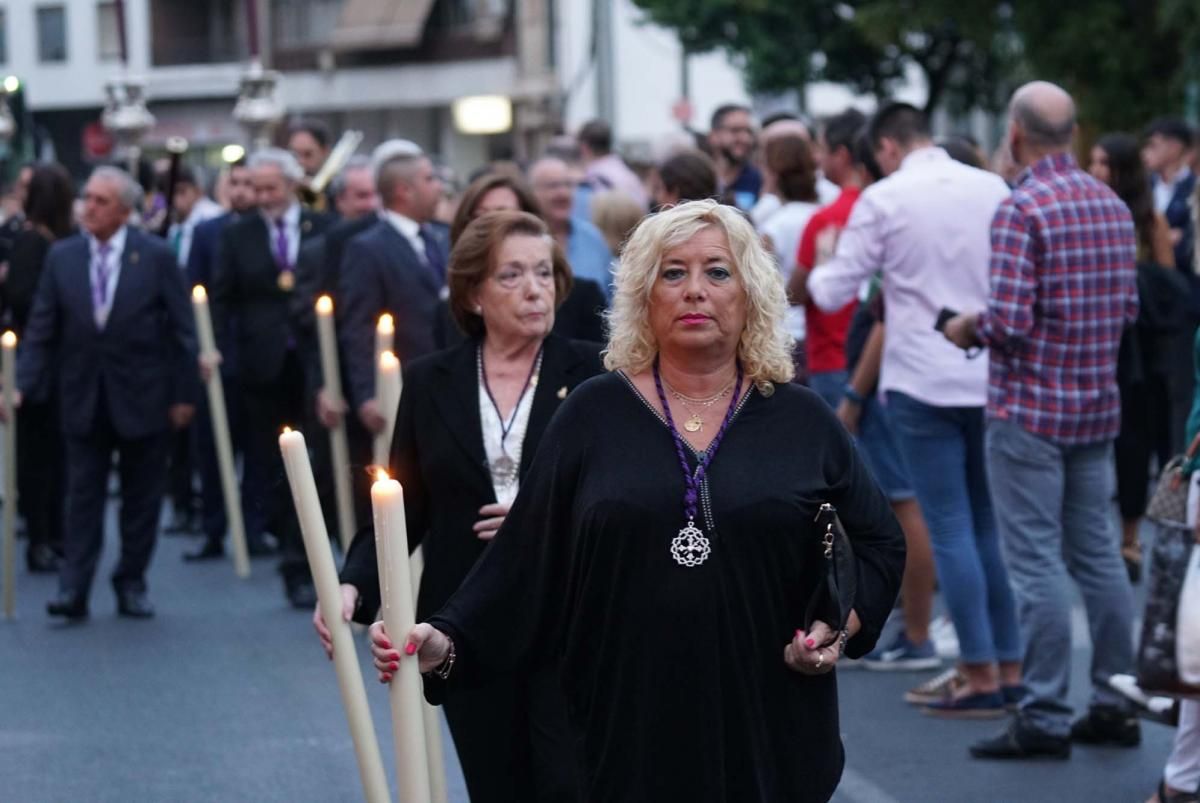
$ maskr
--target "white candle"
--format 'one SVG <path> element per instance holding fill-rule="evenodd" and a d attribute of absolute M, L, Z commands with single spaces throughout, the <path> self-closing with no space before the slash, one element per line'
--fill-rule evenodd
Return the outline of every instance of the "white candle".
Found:
<path fill-rule="evenodd" d="M 340 540 L 344 552 L 348 550 L 357 527 L 355 517 L 352 495 L 348 445 L 344 419 L 339 418 L 338 422 L 330 431 L 331 457 Z M 333 302 L 329 295 L 323 295 L 316 301 L 316 315 L 320 360 L 325 394 L 331 404 L 339 405 L 344 402 L 336 342 Z"/>
<path fill-rule="evenodd" d="M 6 331 L 0 338 L 0 380 L 3 386 L 2 400 L 7 423 L 4 429 L 4 473 L 3 530 L 3 560 L 4 610 L 6 618 L 12 619 L 15 614 L 16 542 L 17 489 L 15 397 L 16 387 L 16 358 L 17 336 L 13 331 Z"/>
<path fill-rule="evenodd" d="M 390 803 L 390 794 L 366 695 L 355 646 L 349 625 L 343 620 L 340 586 L 305 441 L 301 433 L 285 429 L 279 440 L 284 463 L 322 616 L 332 636 L 335 671 L 353 742 L 366 800 L 370 803 Z"/>
<path fill-rule="evenodd" d="M 402 656 L 389 688 L 398 783 L 398 803 L 430 803 L 430 782 L 424 723 L 422 685 L 418 659 L 403 655 L 403 645 L 415 623 L 415 612 L 402 486 L 381 471 L 371 490 L 383 617 L 390 641 L 402 652 Z"/>
<path fill-rule="evenodd" d="M 377 320 L 374 357 L 374 363 L 378 366 L 380 358 L 385 351 L 394 351 L 394 317 L 388 313 L 382 313 Z"/>
<path fill-rule="evenodd" d="M 442 743 L 440 717 L 436 707 L 426 702 L 423 708 L 423 718 L 430 778 L 431 798 L 432 803 L 448 803 L 448 792 L 444 761 L 444 753 Z M 423 547 L 419 546 L 410 556 L 413 591 L 414 611 L 416 606 L 423 569 Z"/>
<path fill-rule="evenodd" d="M 380 412 L 385 420 L 385 427 L 375 436 L 373 458 L 374 464 L 381 467 L 387 467 L 402 386 L 400 363 L 392 351 L 384 351 L 377 364 L 376 387 L 376 396 Z"/>
<path fill-rule="evenodd" d="M 223 389 L 223 383 L 219 369 L 214 367 L 206 383 L 206 387 L 211 425 L 217 457 L 219 474 L 232 547 L 235 572 L 239 578 L 245 579 L 250 576 L 250 564 L 237 477 Z M 211 357 L 217 353 L 213 327 L 205 288 L 201 285 L 196 285 L 191 293 L 201 356 Z"/>

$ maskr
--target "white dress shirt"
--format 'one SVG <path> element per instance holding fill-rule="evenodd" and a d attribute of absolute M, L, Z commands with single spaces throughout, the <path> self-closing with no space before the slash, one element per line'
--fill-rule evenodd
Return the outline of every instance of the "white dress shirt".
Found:
<path fill-rule="evenodd" d="M 187 218 L 183 221 L 172 225 L 168 234 L 169 242 L 174 245 L 178 237 L 178 244 L 175 249 L 178 264 L 182 267 L 187 267 L 190 250 L 195 228 L 201 223 L 219 216 L 225 211 L 221 206 L 203 195 L 195 203 Z"/>
<path fill-rule="evenodd" d="M 986 404 L 988 360 L 982 357 L 971 359 L 933 328 L 942 308 L 971 314 L 987 307 L 989 286 L 990 228 L 997 207 L 1011 192 L 999 176 L 956 162 L 942 148 L 926 147 L 911 152 L 892 175 L 864 190 L 840 235 L 833 258 L 811 274 L 807 285 L 812 299 L 823 310 L 833 312 L 855 298 L 864 280 L 882 270 L 886 333 L 880 380 L 880 391 L 896 390 L 928 405 L 944 407 L 981 407 Z"/>
<path fill-rule="evenodd" d="M 107 266 L 108 270 L 103 303 L 97 303 L 96 290 L 99 280 L 99 250 L 102 243 L 90 234 L 86 235 L 89 246 L 89 276 L 94 318 L 99 329 L 104 329 L 112 307 L 113 299 L 120 277 L 123 255 L 127 234 L 127 226 L 121 226 L 108 240 Z"/>
<path fill-rule="evenodd" d="M 391 210 L 383 210 L 382 215 L 412 247 L 416 253 L 423 261 L 428 262 L 424 242 L 420 235 L 421 226 L 415 221 L 405 216 Z"/>
<path fill-rule="evenodd" d="M 785 284 L 789 281 L 796 268 L 798 245 L 807 224 L 819 207 L 816 203 L 802 202 L 786 202 L 773 214 L 763 222 L 759 228 L 760 232 L 770 237 L 775 254 L 778 267 Z M 786 327 L 795 340 L 802 342 L 806 339 L 806 320 L 804 306 L 789 306 L 785 314 Z"/>
<path fill-rule="evenodd" d="M 1164 180 L 1159 175 L 1155 175 L 1152 188 L 1155 210 L 1160 214 L 1164 215 L 1174 196 L 1179 183 L 1187 179 L 1191 174 L 1190 168 L 1185 166 L 1168 182 Z"/>

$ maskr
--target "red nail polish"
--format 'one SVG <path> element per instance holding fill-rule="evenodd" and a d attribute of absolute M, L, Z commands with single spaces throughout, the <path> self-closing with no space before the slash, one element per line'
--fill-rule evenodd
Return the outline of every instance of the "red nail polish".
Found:
<path fill-rule="evenodd" d="M 410 642 L 406 645 L 405 650 L 406 654 L 411 656 L 416 653 L 417 649 L 415 644 Z"/>
<path fill-rule="evenodd" d="M 398 669 L 398 663 L 394 662 L 393 661 L 390 665 L 390 669 L 394 671 Z"/>
<path fill-rule="evenodd" d="M 392 646 L 390 642 L 386 639 L 382 639 L 380 642 L 381 646 L 386 649 L 390 649 Z"/>
<path fill-rule="evenodd" d="M 816 646 L 815 640 L 811 638 L 807 638 L 805 642 L 806 646 L 811 649 Z"/>

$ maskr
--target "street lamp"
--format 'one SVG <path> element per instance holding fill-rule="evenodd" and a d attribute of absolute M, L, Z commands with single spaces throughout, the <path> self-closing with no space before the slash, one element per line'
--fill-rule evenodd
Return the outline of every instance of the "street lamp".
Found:
<path fill-rule="evenodd" d="M 280 77 L 279 72 L 264 70 L 260 61 L 254 58 L 241 78 L 239 95 L 232 115 L 247 131 L 253 148 L 257 150 L 268 146 L 272 129 L 283 117 L 285 109 L 275 93 Z"/>
<path fill-rule="evenodd" d="M 456 128 L 462 133 L 470 135 L 497 134 L 509 131 L 512 127 L 512 103 L 508 97 L 496 95 L 461 97 L 452 103 L 452 113 Z"/>

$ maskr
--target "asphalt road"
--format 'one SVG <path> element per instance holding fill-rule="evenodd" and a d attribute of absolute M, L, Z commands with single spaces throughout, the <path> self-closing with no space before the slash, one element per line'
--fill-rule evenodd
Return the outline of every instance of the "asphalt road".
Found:
<path fill-rule="evenodd" d="M 159 617 L 148 622 L 119 619 L 105 578 L 117 554 L 111 508 L 109 541 L 93 595 L 91 621 L 74 627 L 56 624 L 43 613 L 56 582 L 55 578 L 18 574 L 18 619 L 0 623 L 0 803 L 104 803 L 250 801 L 361 801 L 357 771 L 332 668 L 320 652 L 307 615 L 287 608 L 272 560 L 255 560 L 250 581 L 236 581 L 230 564 L 183 565 L 180 558 L 192 539 L 162 537 L 149 580 Z M 1077 748 L 1070 762 L 1001 764 L 972 761 L 966 744 L 1001 727 L 997 722 L 948 722 L 923 717 L 900 700 L 902 692 L 928 675 L 874 673 L 841 671 L 842 730 L 849 761 L 837 803 L 934 803 L 955 801 L 1141 803 L 1153 789 L 1170 746 L 1171 730 L 1144 724 L 1144 744 L 1135 750 Z M 386 696 L 368 675 L 368 691 L 389 777 L 393 779 Z M 1086 702 L 1086 631 L 1076 637 L 1074 701 Z M 450 743 L 446 738 L 452 801 L 467 801 Z"/>

